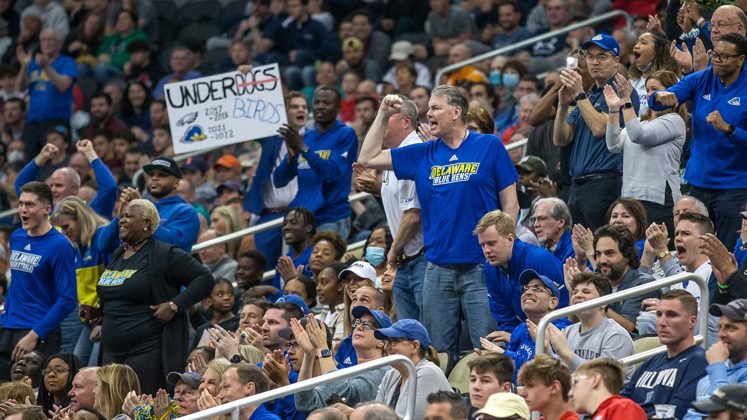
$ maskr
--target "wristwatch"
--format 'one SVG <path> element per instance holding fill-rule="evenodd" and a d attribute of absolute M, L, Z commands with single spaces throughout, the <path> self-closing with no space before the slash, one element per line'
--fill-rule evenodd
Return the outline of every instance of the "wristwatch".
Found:
<path fill-rule="evenodd" d="M 736 127 L 732 124 L 730 124 L 727 132 L 727 136 L 730 137 L 734 134 Z"/>
<path fill-rule="evenodd" d="M 169 308 L 174 312 L 178 312 L 178 307 L 173 301 L 169 301 L 168 304 L 169 304 Z"/>
<path fill-rule="evenodd" d="M 658 252 L 657 251 L 657 256 L 660 260 L 667 256 L 669 252 L 667 252 L 669 251 L 665 249 Z"/>
<path fill-rule="evenodd" d="M 317 358 L 328 358 L 332 356 L 332 352 L 328 349 L 324 349 L 320 350 L 317 356 Z"/>
<path fill-rule="evenodd" d="M 634 107 L 633 106 L 631 102 L 625 102 L 621 107 L 621 108 L 625 109 L 629 109 Z"/>
<path fill-rule="evenodd" d="M 578 102 L 584 99 L 587 99 L 588 97 L 585 92 L 582 92 L 575 96 L 575 101 Z"/>
<path fill-rule="evenodd" d="M 231 357 L 230 361 L 232 364 L 236 364 L 242 362 L 243 358 L 238 354 L 236 354 Z"/>

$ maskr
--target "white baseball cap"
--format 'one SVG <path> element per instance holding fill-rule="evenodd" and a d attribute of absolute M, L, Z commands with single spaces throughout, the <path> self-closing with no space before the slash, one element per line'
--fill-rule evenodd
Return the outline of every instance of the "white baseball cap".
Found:
<path fill-rule="evenodd" d="M 368 279 L 375 283 L 376 281 L 376 272 L 374 267 L 370 263 L 363 261 L 355 261 L 346 269 L 340 272 L 339 277 L 340 280 L 344 281 L 348 273 L 352 273 L 356 275 L 361 278 Z"/>

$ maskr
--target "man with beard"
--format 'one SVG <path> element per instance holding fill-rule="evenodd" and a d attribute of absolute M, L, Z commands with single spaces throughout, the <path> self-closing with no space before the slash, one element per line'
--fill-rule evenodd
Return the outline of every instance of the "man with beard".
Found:
<path fill-rule="evenodd" d="M 598 228 L 594 235 L 593 243 L 598 270 L 609 279 L 613 291 L 620 291 L 632 288 L 653 281 L 653 277 L 638 271 L 639 263 L 633 237 L 626 227 L 609 225 Z M 659 294 L 658 290 L 629 298 L 610 304 L 607 315 L 614 320 L 629 332 L 634 332 L 636 319 L 640 311 L 642 301 L 647 298 L 657 298 Z"/>
<path fill-rule="evenodd" d="M 195 209 L 184 201 L 177 193 L 177 186 L 181 176 L 180 169 L 173 159 L 166 157 L 158 157 L 143 167 L 147 177 L 147 189 L 158 211 L 161 222 L 153 235 L 155 239 L 175 245 L 187 252 L 191 252 L 191 248 L 195 244 L 200 226 L 199 218 Z M 104 246 L 104 252 L 111 253 L 119 246 L 119 220 L 116 216 L 109 225 L 103 227 L 101 242 Z M 120 208 L 124 208 L 131 200 L 141 198 L 139 191 L 134 188 L 128 188 L 120 194 Z"/>
<path fill-rule="evenodd" d="M 112 97 L 108 94 L 104 92 L 99 92 L 94 95 L 91 100 L 90 110 L 93 121 L 79 132 L 82 138 L 93 138 L 97 131 L 103 130 L 109 133 L 118 133 L 129 129 L 127 125 L 120 119 L 114 115 L 114 109 Z"/>
<path fill-rule="evenodd" d="M 496 28 L 496 32 L 490 41 L 493 49 L 497 49 L 523 41 L 533 36 L 532 32 L 519 25 L 521 18 L 521 12 L 519 6 L 514 2 L 505 0 L 499 4 L 498 8 L 499 28 Z"/>
<path fill-rule="evenodd" d="M 724 34 L 714 45 L 710 70 L 693 73 L 667 89 L 655 92 L 649 99 L 649 108 L 654 111 L 659 111 L 692 101 L 693 106 L 692 121 L 691 156 L 687 164 L 685 179 L 690 185 L 690 195 L 705 203 L 716 230 L 716 235 L 728 249 L 733 249 L 741 227 L 740 208 L 747 200 L 747 168 L 744 164 L 747 159 L 747 149 L 743 144 L 747 138 L 745 127 L 745 113 L 741 106 L 741 96 L 747 96 L 747 76 L 743 69 L 747 54 L 747 40 L 743 34 Z"/>
<path fill-rule="evenodd" d="M 338 232 L 344 239 L 349 236 L 351 225 L 351 209 L 348 196 L 351 187 L 352 165 L 356 160 L 358 143 L 355 131 L 336 120 L 341 108 L 341 96 L 335 88 L 320 85 L 316 90 L 313 97 L 315 127 L 302 135 L 293 126 L 285 125 L 277 131 L 284 138 L 288 153 L 275 170 L 273 177 L 274 184 L 279 187 L 284 187 L 297 177 L 298 192 L 289 207 L 306 207 L 313 212 L 317 222 L 317 231 L 327 231 Z"/>

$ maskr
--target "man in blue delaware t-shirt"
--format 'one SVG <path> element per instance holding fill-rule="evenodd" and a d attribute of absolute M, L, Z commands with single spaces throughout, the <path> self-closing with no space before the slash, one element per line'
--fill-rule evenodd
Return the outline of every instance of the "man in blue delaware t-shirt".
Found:
<path fill-rule="evenodd" d="M 632 399 L 642 407 L 650 419 L 656 413 L 655 406 L 663 404 L 676 407 L 674 418 L 682 419 L 696 397 L 696 388 L 700 378 L 706 375 L 707 362 L 704 349 L 695 343 L 693 336 L 694 329 L 697 323 L 698 305 L 695 297 L 685 290 L 679 289 L 668 292 L 663 295 L 656 309 L 656 327 L 658 339 L 667 347 L 666 353 L 661 353 L 646 361 L 636 370 L 621 392 L 622 396 Z"/>
<path fill-rule="evenodd" d="M 486 315 L 489 310 L 485 281 L 482 271 L 484 257 L 472 230 L 482 215 L 497 208 L 502 209 L 515 220 L 519 212 L 515 186 L 518 175 L 501 141 L 496 136 L 476 134 L 465 129 L 468 100 L 458 88 L 451 86 L 439 86 L 433 90 L 429 103 L 428 119 L 431 132 L 437 140 L 382 151 L 382 143 L 388 118 L 401 107 L 401 99 L 395 95 L 387 95 L 362 145 L 360 163 L 367 168 L 393 170 L 398 179 L 414 180 L 421 208 L 427 264 L 423 288 L 423 322 L 431 334 L 433 345 L 439 351 L 449 351 L 452 363 L 459 355 L 458 341 L 462 317 L 467 319 L 472 345 L 479 347 L 479 339 L 495 329 L 495 321 Z"/>
<path fill-rule="evenodd" d="M 23 140 L 27 147 L 27 156 L 36 156 L 44 145 L 45 134 L 48 129 L 58 125 L 65 126 L 70 133 L 70 120 L 72 109 L 73 91 L 73 84 L 78 75 L 75 61 L 71 57 L 59 54 L 63 45 L 61 36 L 52 28 L 47 28 L 40 33 L 40 51 L 33 56 L 22 48 L 17 51 L 17 57 L 21 65 L 19 72 L 22 90 L 28 86 L 29 96 L 29 107 L 27 115 L 27 122 L 22 135 Z"/>
<path fill-rule="evenodd" d="M 273 177 L 275 187 L 284 187 L 296 176 L 298 180 L 298 193 L 288 207 L 302 207 L 310 209 L 315 215 L 317 223 L 317 231 L 331 231 L 339 233 L 345 240 L 349 236 L 351 225 L 351 208 L 347 198 L 351 188 L 352 166 L 357 156 L 358 143 L 355 131 L 336 120 L 341 104 L 341 97 L 336 89 L 325 86 L 319 86 L 314 93 L 313 104 L 315 127 L 302 135 L 286 124 L 277 131 L 286 142 L 288 153 L 275 170 Z"/>
<path fill-rule="evenodd" d="M 685 179 L 690 185 L 690 195 L 705 203 L 716 228 L 716 235 L 728 249 L 733 249 L 741 227 L 740 211 L 747 200 L 747 114 L 747 76 L 743 68 L 747 54 L 747 40 L 741 34 L 725 34 L 714 46 L 711 67 L 684 77 L 680 82 L 664 91 L 655 92 L 649 99 L 649 108 L 657 111 L 688 102 L 692 103 L 692 124 L 691 155 L 685 171 Z M 745 95 L 745 108 L 741 104 L 741 98 Z"/>
<path fill-rule="evenodd" d="M 8 291 L 0 332 L 0 381 L 9 381 L 11 363 L 19 359 L 25 354 L 36 349 L 48 355 L 59 351 L 61 340 L 59 325 L 77 305 L 76 276 L 73 248 L 68 239 L 52 227 L 48 216 L 52 208 L 53 199 L 51 189 L 41 182 L 30 182 L 22 187 L 19 199 L 19 211 L 22 227 L 10 235 L 10 262 L 12 281 Z"/>

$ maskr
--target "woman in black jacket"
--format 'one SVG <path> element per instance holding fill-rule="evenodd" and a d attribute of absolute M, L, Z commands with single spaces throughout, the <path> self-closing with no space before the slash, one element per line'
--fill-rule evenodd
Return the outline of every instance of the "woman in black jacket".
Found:
<path fill-rule="evenodd" d="M 166 376 L 169 371 L 182 371 L 188 355 L 188 325 L 185 311 L 192 305 L 202 300 L 210 294 L 214 281 L 206 268 L 187 253 L 172 245 L 156 240 L 152 236 L 159 224 L 158 212 L 152 202 L 137 198 L 122 207 L 119 224 L 119 235 L 122 245 L 112 255 L 111 260 L 98 282 L 97 289 L 103 311 L 102 337 L 103 353 L 103 364 L 114 362 L 130 365 L 138 375 L 143 393 L 154 395 L 158 388 L 166 388 Z"/>

